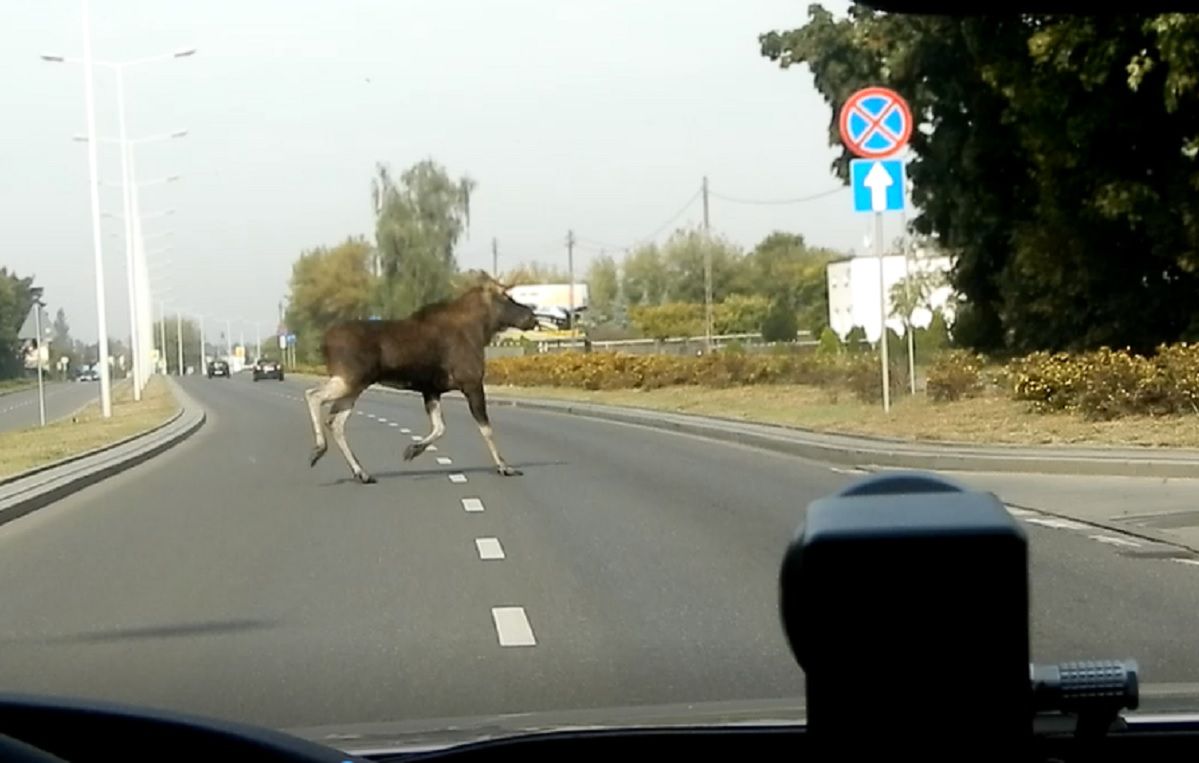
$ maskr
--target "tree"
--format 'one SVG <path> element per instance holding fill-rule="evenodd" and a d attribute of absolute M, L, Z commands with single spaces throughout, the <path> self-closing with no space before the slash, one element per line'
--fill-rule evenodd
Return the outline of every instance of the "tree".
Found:
<path fill-rule="evenodd" d="M 50 347 L 50 364 L 52 368 L 57 368 L 60 359 L 65 357 L 70 362 L 78 362 L 72 355 L 74 348 L 74 342 L 70 335 L 70 328 L 65 315 L 65 310 L 60 307 L 57 311 L 52 327 L 53 332 Z"/>
<path fill-rule="evenodd" d="M 801 235 L 775 231 L 762 240 L 744 259 L 738 281 L 738 288 L 744 292 L 763 295 L 771 301 L 786 304 L 797 314 L 798 326 L 818 335 L 828 323 L 827 265 L 840 255 L 830 250 L 808 247 Z"/>
<path fill-rule="evenodd" d="M 715 334 L 750 333 L 761 331 L 771 307 L 770 301 L 764 296 L 731 295 L 722 302 L 714 305 L 713 330 Z"/>
<path fill-rule="evenodd" d="M 589 293 L 591 317 L 594 322 L 599 323 L 605 322 L 613 317 L 615 304 L 619 296 L 619 275 L 617 263 L 610 255 L 603 254 L 593 259 L 589 266 L 586 278 Z"/>
<path fill-rule="evenodd" d="M 666 303 L 668 304 L 635 307 L 630 310 L 630 318 L 634 325 L 645 335 L 658 340 L 681 336 L 686 337 L 696 336 L 703 333 L 704 315 L 704 308 L 703 304 L 679 303 Z"/>
<path fill-rule="evenodd" d="M 304 252 L 294 264 L 289 284 L 288 307 L 285 319 L 289 327 L 297 336 L 297 357 L 308 362 L 318 362 L 320 344 L 324 331 L 338 321 L 370 317 L 372 296 L 375 291 L 375 280 L 370 271 L 370 246 L 363 238 L 348 238 L 333 249 L 321 247 Z"/>
<path fill-rule="evenodd" d="M 713 302 L 720 302 L 733 291 L 741 256 L 739 249 L 723 238 L 708 235 L 698 230 L 677 230 L 661 248 L 668 294 L 670 300 L 705 304 L 705 256 L 710 257 L 712 276 Z"/>
<path fill-rule="evenodd" d="M 623 291 L 629 306 L 661 304 L 665 299 L 667 292 L 667 275 L 661 252 L 656 245 L 651 244 L 637 248 L 626 256 L 623 265 Z"/>
<path fill-rule="evenodd" d="M 21 355 L 21 345 L 18 334 L 32 307 L 34 290 L 32 277 L 20 277 L 0 266 L 0 378 L 11 378 L 19 376 L 23 373 L 23 359 Z"/>
<path fill-rule="evenodd" d="M 770 304 L 769 310 L 761 324 L 761 331 L 763 340 L 769 342 L 794 342 L 797 336 L 798 328 L 798 322 L 796 314 L 789 300 L 778 298 Z"/>
<path fill-rule="evenodd" d="M 1193 189 L 1199 181 L 1199 18 L 1183 15 L 944 17 L 883 14 L 855 5 L 841 21 L 819 6 L 810 7 L 808 23 L 798 29 L 761 35 L 761 53 L 784 67 L 806 63 L 832 111 L 828 140 L 837 146 L 836 113 L 853 90 L 872 84 L 888 85 L 904 95 L 921 125 L 911 136 L 913 205 L 922 211 L 913 222 L 916 232 L 933 236 L 957 258 L 951 281 L 964 301 L 954 336 L 980 350 L 1005 346 L 1020 350 L 1130 345 L 1141 350 L 1199 329 L 1199 216 L 1193 214 Z M 843 150 L 832 168 L 844 180 L 850 155 Z"/>
<path fill-rule="evenodd" d="M 453 180 L 440 165 L 428 158 L 405 170 L 396 184 L 386 165 L 378 165 L 371 192 L 377 207 L 376 236 L 383 279 L 375 299 L 376 306 L 389 317 L 402 317 L 431 302 L 449 297 L 453 288 L 452 277 L 458 269 L 454 251 L 469 222 L 470 197 L 476 184 L 468 178 Z"/>
<path fill-rule="evenodd" d="M 900 318 L 910 327 L 912 314 L 919 309 L 932 310 L 931 298 L 935 292 L 946 285 L 946 278 L 943 272 L 929 269 L 920 269 L 902 278 L 892 286 L 889 296 L 892 307 L 892 315 Z"/>

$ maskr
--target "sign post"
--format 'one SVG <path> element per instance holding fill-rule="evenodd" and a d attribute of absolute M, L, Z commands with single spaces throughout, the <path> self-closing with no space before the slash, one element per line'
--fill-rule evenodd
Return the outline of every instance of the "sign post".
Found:
<path fill-rule="evenodd" d="M 46 340 L 42 327 L 42 312 L 45 305 L 41 300 L 40 290 L 35 290 L 32 307 L 29 315 L 19 331 L 19 339 L 32 338 L 32 346 L 37 377 L 39 412 L 39 422 L 41 426 L 46 426 L 45 407 L 44 382 L 42 356 Z"/>
<path fill-rule="evenodd" d="M 838 120 L 841 139 L 850 152 L 861 158 L 849 162 L 855 212 L 871 212 L 874 216 L 874 248 L 879 270 L 880 352 L 884 412 L 890 411 L 890 387 L 886 319 L 886 300 L 884 270 L 883 212 L 904 210 L 904 176 L 902 159 L 887 159 L 905 148 L 912 131 L 913 120 L 909 106 L 899 94 L 887 88 L 869 87 L 856 91 L 842 106 Z"/>

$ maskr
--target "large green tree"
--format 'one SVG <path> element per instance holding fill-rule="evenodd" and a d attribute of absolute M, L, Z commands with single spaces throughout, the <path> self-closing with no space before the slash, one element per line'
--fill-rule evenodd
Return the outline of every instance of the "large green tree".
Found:
<path fill-rule="evenodd" d="M 586 278 L 590 301 L 590 319 L 594 322 L 603 322 L 613 317 L 619 294 L 619 268 L 614 258 L 606 254 L 601 254 L 593 259 L 589 265 Z"/>
<path fill-rule="evenodd" d="M 290 330 L 297 335 L 297 357 L 308 362 L 318 362 L 321 338 L 326 328 L 341 320 L 362 319 L 370 316 L 372 298 L 375 293 L 375 280 L 370 270 L 371 248 L 365 240 L 359 237 L 347 239 L 333 248 L 320 247 L 303 253 L 293 266 L 289 287 L 286 322 Z"/>
<path fill-rule="evenodd" d="M 739 249 L 726 239 L 697 230 L 677 230 L 662 246 L 662 255 L 669 298 L 672 301 L 705 303 L 705 257 L 711 258 L 713 302 L 720 301 L 733 292 L 741 257 Z"/>
<path fill-rule="evenodd" d="M 767 297 L 779 312 L 790 311 L 795 313 L 799 328 L 810 331 L 817 337 L 828 323 L 827 264 L 838 257 L 838 253 L 825 249 L 808 247 L 801 235 L 775 231 L 763 239 L 745 256 L 736 284 L 740 292 Z"/>
<path fill-rule="evenodd" d="M 1107 344 L 1139 347 L 1199 334 L 1199 220 L 1193 197 L 1199 182 L 1199 18 L 1183 15 L 952 17 L 886 15 L 856 5 L 841 19 L 814 5 L 804 27 L 761 35 L 761 53 L 784 67 L 806 63 L 830 107 L 829 143 L 837 146 L 836 114 L 851 92 L 868 84 L 893 87 L 909 101 L 920 127 L 912 133 L 910 170 L 917 232 L 933 235 L 957 260 L 951 280 L 965 302 L 958 310 L 955 338 L 980 349 L 1078 348 Z M 850 156 L 845 151 L 834 161 L 833 171 L 845 179 Z"/>
<path fill-rule="evenodd" d="M 383 279 L 375 301 L 382 313 L 389 317 L 402 317 L 431 302 L 449 297 L 453 290 L 453 277 L 457 270 L 455 247 L 469 225 L 470 199 L 475 186 L 474 181 L 465 177 L 455 180 L 436 162 L 429 159 L 417 163 L 403 172 L 397 181 L 386 166 L 379 164 L 372 189 L 377 211 L 376 236 Z"/>

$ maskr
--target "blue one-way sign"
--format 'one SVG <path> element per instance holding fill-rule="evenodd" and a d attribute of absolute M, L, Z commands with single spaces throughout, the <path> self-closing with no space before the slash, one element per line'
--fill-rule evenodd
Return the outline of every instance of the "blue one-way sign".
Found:
<path fill-rule="evenodd" d="M 891 160 L 857 159 L 850 162 L 851 182 L 855 212 L 886 212 L 901 211 L 905 208 L 904 177 L 903 160 Z"/>

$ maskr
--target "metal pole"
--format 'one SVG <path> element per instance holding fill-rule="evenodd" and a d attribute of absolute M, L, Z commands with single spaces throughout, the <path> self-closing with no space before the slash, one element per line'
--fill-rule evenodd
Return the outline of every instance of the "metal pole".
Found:
<path fill-rule="evenodd" d="M 138 296 L 139 334 L 142 341 L 142 386 L 147 383 L 153 365 L 154 323 L 152 312 L 153 300 L 140 217 L 140 206 L 138 193 L 135 151 L 131 144 L 129 152 L 129 194 L 131 198 L 133 241 L 137 280 L 136 287 Z"/>
<path fill-rule="evenodd" d="M 39 299 L 35 299 L 33 304 L 36 340 L 35 359 L 37 370 L 38 393 L 39 403 L 39 416 L 40 426 L 46 426 L 44 387 L 42 365 L 42 351 L 44 340 L 40 319 L 42 304 Z"/>
<path fill-rule="evenodd" d="M 133 399 L 140 402 L 143 382 L 142 360 L 134 254 L 130 184 L 130 172 L 129 159 L 130 145 L 127 138 L 124 90 L 124 66 L 115 66 L 116 73 L 119 125 L 119 137 L 121 148 L 122 193 L 124 212 L 125 257 L 126 275 L 129 309 L 130 334 L 133 380 Z"/>
<path fill-rule="evenodd" d="M 177 310 L 176 320 L 177 326 L 177 375 L 183 377 L 185 374 L 183 352 L 182 333 L 181 328 L 181 311 Z"/>
<path fill-rule="evenodd" d="M 884 260 L 882 213 L 876 211 L 874 223 L 874 246 L 879 268 L 880 305 L 880 354 L 882 370 L 882 386 L 884 411 L 889 413 L 890 407 L 889 374 L 889 367 L 886 326 L 886 303 L 885 284 L 883 268 Z"/>
<path fill-rule="evenodd" d="M 568 320 L 567 327 L 573 337 L 574 325 L 574 312 L 575 308 L 573 266 L 573 256 L 574 236 L 572 230 L 568 232 L 567 242 L 568 264 L 568 279 L 569 283 L 568 288 Z"/>
<path fill-rule="evenodd" d="M 102 418 L 111 418 L 111 385 L 108 358 L 109 353 L 107 330 L 104 271 L 103 264 L 102 239 L 97 162 L 97 141 L 94 96 L 89 0 L 82 1 L 83 53 L 85 102 L 88 142 L 89 184 L 92 221 L 95 277 L 101 406 Z"/>
<path fill-rule="evenodd" d="M 200 363 L 200 371 L 201 375 L 207 375 L 207 369 L 205 338 L 204 315 L 198 316 L 199 324 L 199 341 Z"/>
<path fill-rule="evenodd" d="M 906 224 L 906 212 L 901 212 L 901 250 L 904 258 L 905 274 L 905 291 L 907 295 L 909 308 L 911 306 L 911 300 L 910 263 Z M 908 369 L 909 371 L 910 391 L 913 397 L 916 393 L 915 367 L 914 360 L 914 329 L 910 312 L 907 318 Z"/>
<path fill-rule="evenodd" d="M 226 341 L 227 359 L 231 364 L 233 355 L 232 349 L 231 326 L 231 321 L 227 319 L 226 322 Z"/>
<path fill-rule="evenodd" d="M 703 208 L 703 220 L 705 237 L 704 246 L 705 311 L 705 352 L 710 353 L 712 348 L 713 316 L 713 302 L 712 269 L 710 239 L 709 208 L 708 178 L 704 175 L 702 186 Z"/>
<path fill-rule="evenodd" d="M 260 322 L 256 321 L 255 323 L 256 341 L 256 358 L 262 357 L 261 340 L 261 333 Z"/>

